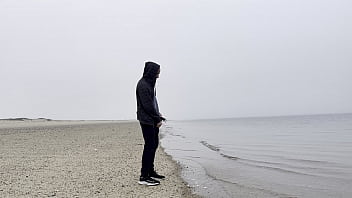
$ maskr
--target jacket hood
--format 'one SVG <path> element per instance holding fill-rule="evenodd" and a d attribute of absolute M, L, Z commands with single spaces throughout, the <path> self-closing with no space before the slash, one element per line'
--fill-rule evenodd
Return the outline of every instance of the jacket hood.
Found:
<path fill-rule="evenodd" d="M 158 63 L 150 62 L 146 62 L 145 65 L 144 69 L 143 78 L 149 79 L 152 80 L 156 80 L 156 77 L 160 68 L 160 65 L 156 64 Z"/>

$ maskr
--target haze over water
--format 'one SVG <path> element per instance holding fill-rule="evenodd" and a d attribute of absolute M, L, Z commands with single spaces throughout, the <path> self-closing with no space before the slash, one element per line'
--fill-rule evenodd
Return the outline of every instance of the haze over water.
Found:
<path fill-rule="evenodd" d="M 52 0 L 48 1 L 28 0 L 1 0 L 0 5 L 0 87 L 4 91 L 0 100 L 1 107 L 0 118 L 14 118 L 18 117 L 37 118 L 41 117 L 59 120 L 97 120 L 136 119 L 136 107 L 135 90 L 137 81 L 141 78 L 145 61 L 153 61 L 161 64 L 161 73 L 157 83 L 157 95 L 161 113 L 171 120 L 189 119 L 304 114 L 341 113 L 352 112 L 351 76 L 352 72 L 352 21 L 352 0 L 216 0 L 180 0 L 174 1 L 156 0 L 146 1 Z"/>
<path fill-rule="evenodd" d="M 183 165 L 183 176 L 190 185 L 195 188 L 196 192 L 206 197 L 304 197 L 308 198 L 319 197 L 352 197 L 352 114 L 329 114 L 324 115 L 290 116 L 224 119 L 210 120 L 180 121 L 169 121 L 162 131 L 163 136 L 162 145 L 169 154 Z"/>

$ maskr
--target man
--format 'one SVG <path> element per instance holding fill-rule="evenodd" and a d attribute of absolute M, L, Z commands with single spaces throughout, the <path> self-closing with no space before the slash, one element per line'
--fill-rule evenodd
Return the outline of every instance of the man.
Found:
<path fill-rule="evenodd" d="M 139 81 L 137 85 L 136 91 L 137 107 L 137 119 L 139 120 L 142 131 L 145 144 L 142 157 L 142 162 L 141 175 L 138 183 L 144 185 L 152 186 L 161 184 L 157 179 L 164 179 L 165 177 L 157 173 L 154 168 L 154 163 L 155 153 L 158 146 L 159 140 L 159 129 L 165 119 L 160 114 L 155 92 L 155 86 L 157 78 L 159 78 L 160 70 L 160 65 L 153 62 L 146 62 L 145 65 L 143 76 Z"/>

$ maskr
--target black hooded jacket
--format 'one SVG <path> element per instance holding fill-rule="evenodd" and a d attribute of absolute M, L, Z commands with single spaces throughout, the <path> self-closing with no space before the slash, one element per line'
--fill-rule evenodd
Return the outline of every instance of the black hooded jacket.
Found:
<path fill-rule="evenodd" d="M 157 64 L 152 62 L 146 62 L 145 65 L 143 76 L 139 81 L 137 85 L 136 91 L 137 107 L 137 119 L 143 124 L 154 125 L 154 126 L 162 120 L 157 108 L 155 108 L 155 94 L 154 90 L 156 81 L 156 77 L 161 66 Z"/>

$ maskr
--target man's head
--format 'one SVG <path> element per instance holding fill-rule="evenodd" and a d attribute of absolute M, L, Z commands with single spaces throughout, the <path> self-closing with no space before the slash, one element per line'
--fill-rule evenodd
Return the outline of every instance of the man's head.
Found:
<path fill-rule="evenodd" d="M 159 78 L 160 70 L 160 65 L 156 64 L 158 63 L 150 62 L 146 62 L 145 65 L 144 70 L 143 77 L 146 78 L 154 80 L 157 78 Z"/>

